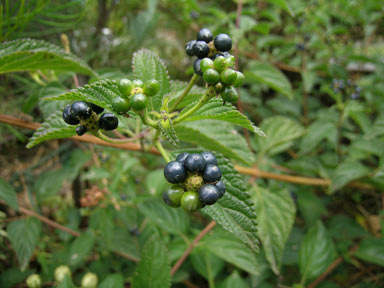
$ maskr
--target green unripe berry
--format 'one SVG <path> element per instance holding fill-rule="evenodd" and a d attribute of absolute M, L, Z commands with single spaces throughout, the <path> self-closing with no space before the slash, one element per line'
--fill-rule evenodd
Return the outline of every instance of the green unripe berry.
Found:
<path fill-rule="evenodd" d="M 134 87 L 138 87 L 142 88 L 144 85 L 143 81 L 138 79 L 132 81 Z"/>
<path fill-rule="evenodd" d="M 145 95 L 150 97 L 155 95 L 159 92 L 160 88 L 160 85 L 158 81 L 156 80 L 150 80 L 145 83 L 143 88 L 143 92 Z"/>
<path fill-rule="evenodd" d="M 225 58 L 227 63 L 227 67 L 234 67 L 235 65 L 235 57 L 232 55 L 228 56 L 230 57 Z"/>
<path fill-rule="evenodd" d="M 71 271 L 69 267 L 65 265 L 61 265 L 55 269 L 54 276 L 55 280 L 59 283 L 63 281 L 66 275 L 70 278 L 71 278 Z"/>
<path fill-rule="evenodd" d="M 203 73 L 209 69 L 212 69 L 213 67 L 213 61 L 209 58 L 203 58 L 200 63 L 200 68 Z"/>
<path fill-rule="evenodd" d="M 33 274 L 27 277 L 26 282 L 28 288 L 40 288 L 41 286 L 41 279 L 39 275 L 37 274 Z"/>
<path fill-rule="evenodd" d="M 235 70 L 228 68 L 221 72 L 220 76 L 221 82 L 227 85 L 232 85 L 236 82 L 237 78 L 237 74 Z"/>
<path fill-rule="evenodd" d="M 130 101 L 131 100 L 120 97 L 115 97 L 112 102 L 112 106 L 113 110 L 120 114 L 123 114 L 127 112 L 130 108 Z"/>
<path fill-rule="evenodd" d="M 96 274 L 89 272 L 87 272 L 83 277 L 81 281 L 81 287 L 84 288 L 96 288 L 98 283 L 98 278 Z"/>
<path fill-rule="evenodd" d="M 245 78 L 244 74 L 238 71 L 236 71 L 237 74 L 237 78 L 235 83 L 234 84 L 235 87 L 239 87 L 243 85 Z"/>
<path fill-rule="evenodd" d="M 213 62 L 213 66 L 216 71 L 220 72 L 224 71 L 227 67 L 227 63 L 226 59 L 222 56 L 218 56 Z"/>
<path fill-rule="evenodd" d="M 203 77 L 204 81 L 208 83 L 209 84 L 216 84 L 220 79 L 220 73 L 213 69 L 208 69 L 203 73 Z"/>
<path fill-rule="evenodd" d="M 223 91 L 224 87 L 224 85 L 220 82 L 218 82 L 215 86 L 215 90 L 216 92 L 220 92 Z"/>
<path fill-rule="evenodd" d="M 184 189 L 181 187 L 177 185 L 173 185 L 166 191 L 162 194 L 162 197 L 165 203 L 170 206 L 173 207 L 180 207 L 180 204 L 181 198 L 184 193 Z"/>
<path fill-rule="evenodd" d="M 233 103 L 237 101 L 239 97 L 237 92 L 235 88 L 231 86 L 229 87 L 225 87 L 221 94 L 221 96 L 223 100 L 228 102 Z"/>
<path fill-rule="evenodd" d="M 143 94 L 142 93 L 138 93 L 138 94 L 133 95 L 130 101 L 130 105 L 132 108 L 133 109 L 137 111 L 141 111 L 141 110 L 145 109 L 148 103 L 148 101 L 147 97 Z"/>
<path fill-rule="evenodd" d="M 187 178 L 184 182 L 184 183 L 186 190 L 191 191 L 196 191 L 202 186 L 204 181 L 203 180 L 202 176 L 201 176 L 198 174 L 192 174 L 187 177 Z"/>
<path fill-rule="evenodd" d="M 118 88 L 122 95 L 126 97 L 130 95 L 131 91 L 134 87 L 133 82 L 128 79 L 121 79 L 118 83 Z"/>
<path fill-rule="evenodd" d="M 181 206 L 185 211 L 190 212 L 196 211 L 202 206 L 199 199 L 198 193 L 193 191 L 186 191 L 181 198 Z"/>

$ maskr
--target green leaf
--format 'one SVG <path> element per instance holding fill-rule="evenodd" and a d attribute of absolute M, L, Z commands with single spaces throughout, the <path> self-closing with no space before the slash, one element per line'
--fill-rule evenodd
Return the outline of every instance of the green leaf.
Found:
<path fill-rule="evenodd" d="M 303 137 L 300 146 L 300 153 L 302 154 L 307 153 L 312 151 L 325 139 L 329 139 L 329 137 L 337 137 L 337 131 L 335 123 L 330 122 L 321 120 L 317 120 L 308 127 L 306 135 Z"/>
<path fill-rule="evenodd" d="M 220 272 L 225 265 L 225 263 L 221 258 L 210 252 L 198 246 L 198 247 L 194 248 L 190 256 L 190 258 L 193 268 L 202 276 L 209 281 L 214 281 L 214 279 Z"/>
<path fill-rule="evenodd" d="M 260 126 L 260 127 L 265 133 L 268 137 L 257 137 L 257 141 L 259 153 L 263 155 L 264 154 L 272 155 L 280 153 L 286 150 L 292 146 L 295 140 L 303 135 L 304 131 L 303 127 L 298 122 L 287 117 L 279 116 L 275 116 L 264 119 Z"/>
<path fill-rule="evenodd" d="M 330 178 L 332 182 L 330 187 L 332 192 L 333 192 L 341 188 L 348 183 L 352 181 L 368 175 L 372 170 L 357 161 L 351 161 L 347 159 L 339 165 L 333 173 L 332 173 Z"/>
<path fill-rule="evenodd" d="M 41 143 L 42 142 L 54 139 L 58 139 L 71 137 L 77 134 L 75 131 L 76 127 L 67 125 L 62 118 L 62 112 L 58 111 L 50 116 L 34 133 L 30 139 L 26 147 L 31 148 Z"/>
<path fill-rule="evenodd" d="M 171 233 L 186 233 L 189 226 L 189 217 L 181 208 L 179 209 L 172 208 L 163 203 L 161 199 L 152 199 L 139 203 L 138 207 L 140 212 L 150 219 L 151 221 L 165 230 Z"/>
<path fill-rule="evenodd" d="M 99 288 L 123 288 L 124 286 L 124 277 L 120 274 L 110 274 L 102 281 L 98 287 Z"/>
<path fill-rule="evenodd" d="M 171 83 L 171 92 L 166 95 L 168 97 L 169 101 L 169 107 L 172 107 L 173 105 L 182 94 L 188 85 L 188 82 L 178 81 L 173 80 L 169 83 Z M 202 96 L 203 95 L 205 90 L 202 88 L 198 86 L 194 85 L 189 92 L 178 105 L 175 109 L 181 109 L 195 101 L 199 100 Z"/>
<path fill-rule="evenodd" d="M 4 180 L 0 178 L 0 199 L 4 201 L 5 201 L 6 204 L 15 209 L 18 209 L 18 203 L 17 196 L 16 192 L 10 184 Z"/>
<path fill-rule="evenodd" d="M 248 163 L 252 162 L 254 158 L 246 143 L 245 139 L 237 132 L 231 124 L 216 120 L 199 120 L 201 121 L 188 122 L 180 124 L 175 127 L 178 136 L 180 140 L 199 145 L 207 149 L 219 152 L 225 155 L 226 157 L 235 159 L 243 162 L 244 163 Z"/>
<path fill-rule="evenodd" d="M 163 288 L 170 287 L 171 283 L 170 268 L 166 247 L 162 241 L 156 237 L 152 237 L 143 248 L 141 259 L 137 267 L 132 280 L 132 288 Z"/>
<path fill-rule="evenodd" d="M 279 274 L 284 250 L 285 244 L 288 239 L 295 220 L 295 205 L 289 192 L 284 190 L 276 192 L 271 192 L 265 189 L 259 188 L 254 189 L 253 197 L 256 207 L 256 213 L 258 216 L 258 234 L 262 242 L 266 257 L 271 266 L 271 267 L 275 274 Z"/>
<path fill-rule="evenodd" d="M 284 0 L 268 0 L 266 1 L 272 3 L 281 8 L 290 14 L 290 16 L 294 16 L 294 14 L 290 6 L 289 7 L 289 2 L 288 2 Z"/>
<path fill-rule="evenodd" d="M 159 110 L 162 104 L 162 100 L 164 96 L 170 92 L 170 88 L 171 86 L 169 77 L 168 72 L 164 63 L 158 56 L 158 55 L 151 51 L 146 49 L 142 49 L 134 53 L 132 63 L 132 67 L 134 74 L 135 79 L 139 79 L 143 81 L 143 82 L 154 79 L 159 81 L 160 86 L 160 90 L 157 94 L 150 98 L 150 110 Z"/>
<path fill-rule="evenodd" d="M 92 251 L 95 240 L 94 236 L 91 232 L 86 232 L 74 240 L 70 246 L 68 263 L 71 267 L 75 267 L 82 263 L 91 251 Z"/>
<path fill-rule="evenodd" d="M 72 54 L 65 52 L 65 50 L 60 47 L 44 41 L 31 39 L 19 39 L 14 41 L 4 42 L 0 44 L 0 74 L 12 72 L 43 70 L 51 70 L 77 72 L 98 77 L 97 75 L 83 60 Z"/>
<path fill-rule="evenodd" d="M 206 119 L 210 119 L 224 121 L 228 122 L 247 129 L 261 136 L 265 136 L 262 130 L 256 126 L 244 115 L 240 112 L 231 104 L 227 103 L 224 106 L 222 100 L 212 99 L 203 106 L 192 115 L 184 120 L 184 122 L 201 120 Z M 182 115 L 183 111 L 187 111 L 197 103 L 195 102 L 189 105 L 183 110 L 181 111 L 180 115 Z"/>
<path fill-rule="evenodd" d="M 243 183 L 243 179 L 234 168 L 231 162 L 219 155 L 216 155 L 220 169 L 222 173 L 222 179 L 226 186 L 226 194 L 214 205 L 204 207 L 201 211 L 213 219 L 226 230 L 230 232 L 254 251 L 258 251 L 258 244 L 256 216 L 254 204 Z"/>
<path fill-rule="evenodd" d="M 73 283 L 71 278 L 67 275 L 66 274 L 62 282 L 61 281 L 59 285 L 57 285 L 57 288 L 76 288 L 76 287 Z"/>
<path fill-rule="evenodd" d="M 30 217 L 30 218 L 15 221 L 9 224 L 7 228 L 8 237 L 11 243 L 11 245 L 17 256 L 21 269 L 24 270 L 27 266 L 30 259 L 33 253 L 39 238 L 41 229 L 41 225 L 40 221 L 35 218 Z"/>
<path fill-rule="evenodd" d="M 251 83 L 254 81 L 267 85 L 271 88 L 280 93 L 281 93 L 291 99 L 293 98 L 293 93 L 291 84 L 286 76 L 279 70 L 273 66 L 267 63 L 258 62 L 253 60 L 250 65 L 249 71 L 245 71 L 246 82 Z"/>
<path fill-rule="evenodd" d="M 249 288 L 249 284 L 242 278 L 241 277 L 237 271 L 235 270 L 232 274 L 225 279 L 218 287 L 219 288 L 235 288 L 233 287 L 240 288 Z"/>
<path fill-rule="evenodd" d="M 378 264 L 376 265 L 384 266 L 384 239 L 370 238 L 363 240 L 359 246 L 358 250 L 354 253 L 354 255 L 363 260 L 368 262 Z"/>
<path fill-rule="evenodd" d="M 309 227 L 313 226 L 319 220 L 321 216 L 326 210 L 321 198 L 319 197 L 311 190 L 302 189 L 297 195 L 298 199 L 297 200 L 298 208 L 302 217 L 304 218 L 306 226 Z"/>
<path fill-rule="evenodd" d="M 321 274 L 332 262 L 336 258 L 337 254 L 336 249 L 333 242 L 327 233 L 326 229 L 320 220 L 312 227 L 311 227 L 305 236 L 301 244 L 299 256 L 299 265 L 302 276 L 305 280 L 309 280 L 314 278 Z"/>

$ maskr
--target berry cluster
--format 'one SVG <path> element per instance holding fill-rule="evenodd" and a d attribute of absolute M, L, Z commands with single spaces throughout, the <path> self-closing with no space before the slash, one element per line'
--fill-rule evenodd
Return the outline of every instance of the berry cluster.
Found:
<path fill-rule="evenodd" d="M 360 98 L 361 89 L 356 83 L 355 85 L 351 79 L 349 79 L 346 81 L 343 79 L 333 79 L 332 86 L 334 92 L 337 93 L 346 93 L 350 94 L 350 98 L 354 100 Z"/>
<path fill-rule="evenodd" d="M 140 80 L 134 80 L 132 81 L 128 79 L 121 79 L 118 84 L 118 88 L 122 95 L 122 97 L 117 97 L 113 99 L 112 106 L 115 111 L 120 114 L 126 114 L 131 108 L 136 111 L 140 111 L 146 108 L 148 103 L 147 97 L 151 97 L 155 95 L 159 92 L 160 88 L 158 81 L 154 80 L 150 80 L 144 83 Z"/>
<path fill-rule="evenodd" d="M 216 157 L 210 152 L 203 152 L 199 154 L 183 152 L 177 156 L 176 160 L 168 163 L 164 169 L 164 175 L 167 181 L 175 185 L 163 193 L 163 199 L 165 203 L 172 207 L 180 207 L 189 212 L 195 211 L 206 205 L 212 205 L 225 194 L 225 184 L 220 180 L 222 175 L 217 163 Z"/>
<path fill-rule="evenodd" d="M 76 125 L 81 124 L 76 129 L 76 133 L 80 136 L 84 135 L 88 131 L 95 131 L 99 129 L 99 128 L 107 131 L 116 129 L 118 126 L 118 118 L 114 114 L 110 113 L 104 113 L 99 118 L 98 114 L 102 113 L 104 109 L 92 103 L 81 101 L 77 101 L 71 104 L 70 104 L 65 107 L 62 115 L 65 122 L 70 125 Z"/>
<path fill-rule="evenodd" d="M 85 192 L 85 196 L 83 196 L 80 200 L 81 206 L 84 207 L 93 207 L 98 205 L 99 203 L 104 197 L 107 192 L 106 189 L 100 190 L 97 186 L 93 186 L 89 189 L 86 189 Z"/>

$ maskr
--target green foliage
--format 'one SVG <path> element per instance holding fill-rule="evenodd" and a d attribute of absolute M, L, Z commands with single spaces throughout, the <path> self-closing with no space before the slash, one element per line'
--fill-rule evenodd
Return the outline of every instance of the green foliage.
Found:
<path fill-rule="evenodd" d="M 2 179 L 0 179 L 0 199 L 2 200 L 11 207 L 15 209 L 18 209 L 17 195 L 16 192 L 11 185 Z"/>
<path fill-rule="evenodd" d="M 384 266 L 384 251 L 383 247 L 384 241 L 383 239 L 368 238 L 370 239 L 365 239 L 359 246 L 358 250 L 354 253 L 357 257 L 363 260 L 368 262 L 377 264 L 381 266 Z"/>

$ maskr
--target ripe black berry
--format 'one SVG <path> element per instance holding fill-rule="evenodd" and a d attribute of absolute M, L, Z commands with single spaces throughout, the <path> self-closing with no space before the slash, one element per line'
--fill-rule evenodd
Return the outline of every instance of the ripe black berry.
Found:
<path fill-rule="evenodd" d="M 220 170 L 217 165 L 208 164 L 204 170 L 203 174 L 203 178 L 205 182 L 215 182 L 220 180 L 222 175 Z"/>
<path fill-rule="evenodd" d="M 220 197 L 220 193 L 218 189 L 215 185 L 209 184 L 205 184 L 200 188 L 198 192 L 199 195 L 199 199 L 203 204 L 210 205 L 214 204 Z"/>
<path fill-rule="evenodd" d="M 224 182 L 221 180 L 216 183 L 216 187 L 218 188 L 220 194 L 220 198 L 225 194 L 226 188 Z"/>
<path fill-rule="evenodd" d="M 199 172 L 204 170 L 206 164 L 203 157 L 200 155 L 196 153 L 192 153 L 187 157 L 185 161 L 185 165 L 186 169 L 190 172 Z"/>
<path fill-rule="evenodd" d="M 88 119 L 91 115 L 92 114 L 92 110 L 90 106 L 86 102 L 80 101 L 76 101 L 71 105 L 71 109 L 72 117 L 73 117 L 79 120 L 84 120 Z"/>
<path fill-rule="evenodd" d="M 193 47 L 196 42 L 198 41 L 195 40 L 194 40 L 187 42 L 187 44 L 185 46 L 185 50 L 187 55 L 189 56 L 193 56 L 195 55 L 194 52 Z"/>
<path fill-rule="evenodd" d="M 206 164 L 209 165 L 207 164 L 217 165 L 217 160 L 213 153 L 206 151 L 205 152 L 201 152 L 200 154 L 204 159 Z"/>
<path fill-rule="evenodd" d="M 214 40 L 214 45 L 218 51 L 225 52 L 231 50 L 232 46 L 232 41 L 230 37 L 226 34 L 220 34 L 216 36 Z"/>
<path fill-rule="evenodd" d="M 199 58 L 204 58 L 208 56 L 209 52 L 209 47 L 207 43 L 203 41 L 198 41 L 194 44 L 193 49 L 194 55 L 195 55 Z"/>
<path fill-rule="evenodd" d="M 87 132 L 87 128 L 86 127 L 81 125 L 82 126 L 78 126 L 76 129 L 76 133 L 78 136 L 82 136 L 83 135 Z"/>
<path fill-rule="evenodd" d="M 164 176 L 168 182 L 172 183 L 173 184 L 177 184 L 182 182 L 186 179 L 187 175 L 186 169 L 185 168 L 183 164 L 177 161 L 171 161 L 165 166 L 164 171 Z"/>
<path fill-rule="evenodd" d="M 110 113 L 104 113 L 99 119 L 99 127 L 104 130 L 107 131 L 113 130 L 117 128 L 118 126 L 118 119 L 114 114 Z"/>
<path fill-rule="evenodd" d="M 202 69 L 201 71 L 200 62 L 203 60 L 201 59 L 196 59 L 193 66 L 194 67 L 194 71 L 197 75 L 202 76 L 203 74 Z"/>
<path fill-rule="evenodd" d="M 104 110 L 105 109 L 95 104 L 88 102 L 86 102 L 87 104 L 91 106 L 92 111 L 93 111 L 97 114 L 99 114 L 103 112 Z"/>
<path fill-rule="evenodd" d="M 188 152 L 185 152 L 181 153 L 177 156 L 176 161 L 180 162 L 180 163 L 184 164 L 186 159 L 190 154 Z"/>
<path fill-rule="evenodd" d="M 71 105 L 66 105 L 68 106 L 65 106 L 62 117 L 65 122 L 70 125 L 75 125 L 79 124 L 79 120 L 73 117 L 72 114 L 71 109 Z"/>
<path fill-rule="evenodd" d="M 207 28 L 202 28 L 197 34 L 197 40 L 199 41 L 203 41 L 207 43 L 211 42 L 213 40 L 213 36 L 211 31 Z"/>

